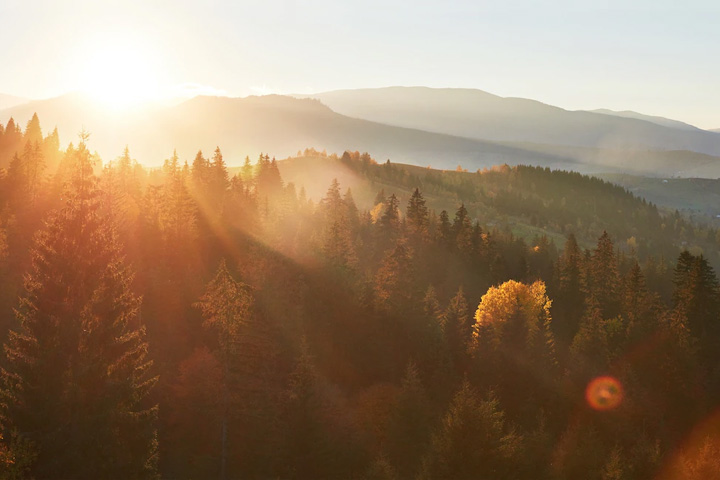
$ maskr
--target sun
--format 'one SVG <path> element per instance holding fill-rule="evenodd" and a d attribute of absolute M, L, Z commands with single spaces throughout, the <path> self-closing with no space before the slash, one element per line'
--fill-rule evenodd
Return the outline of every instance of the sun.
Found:
<path fill-rule="evenodd" d="M 112 109 L 123 110 L 153 101 L 158 99 L 160 95 L 158 79 L 158 62 L 151 50 L 141 42 L 130 37 L 105 40 L 94 46 L 83 60 L 84 72 L 82 79 L 82 90 L 95 100 Z"/>

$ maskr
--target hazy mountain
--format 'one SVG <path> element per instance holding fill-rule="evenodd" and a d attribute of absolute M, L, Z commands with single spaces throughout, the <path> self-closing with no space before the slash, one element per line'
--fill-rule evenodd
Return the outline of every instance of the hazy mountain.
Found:
<path fill-rule="evenodd" d="M 347 117 L 334 112 L 316 100 L 271 95 L 260 97 L 233 98 L 223 97 L 197 97 L 176 106 L 112 114 L 92 104 L 81 96 L 73 94 L 49 100 L 40 101 L 1 111 L 0 118 L 14 117 L 23 124 L 37 111 L 44 130 L 52 129 L 57 125 L 63 144 L 75 140 L 79 131 L 84 128 L 91 133 L 90 147 L 96 149 L 106 161 L 118 156 L 127 143 L 134 157 L 149 164 L 159 164 L 176 148 L 181 157 L 191 160 L 199 148 L 209 155 L 219 145 L 228 162 L 238 164 L 249 154 L 253 159 L 262 151 L 280 158 L 293 155 L 299 150 L 311 147 L 341 153 L 345 150 L 369 151 L 379 162 L 387 159 L 440 168 L 454 168 L 459 164 L 472 170 L 502 163 L 515 164 L 519 163 L 550 165 L 557 168 L 582 169 L 582 165 L 575 166 L 573 159 L 549 153 L 538 153 L 524 148 L 385 125 Z"/>
<path fill-rule="evenodd" d="M 0 109 L 9 108 L 29 101 L 28 99 L 10 95 L 0 93 Z"/>
<path fill-rule="evenodd" d="M 720 133 L 720 128 L 716 129 L 711 129 L 708 131 Z"/>
<path fill-rule="evenodd" d="M 471 171 L 503 163 L 537 165 L 586 173 L 607 172 L 622 172 L 658 176 L 720 177 L 720 158 L 688 151 L 633 151 L 511 142 L 492 142 L 388 125 L 341 115 L 315 99 L 300 99 L 276 95 L 240 98 L 216 97 L 198 97 L 174 106 L 158 106 L 113 113 L 76 93 L 52 99 L 32 102 L 0 111 L 0 121 L 6 122 L 11 115 L 23 126 L 36 111 L 46 133 L 57 125 L 63 146 L 77 139 L 77 133 L 84 128 L 91 133 L 90 147 L 98 151 L 104 160 L 113 160 L 127 144 L 134 158 L 149 165 L 158 165 L 176 149 L 182 159 L 192 160 L 199 148 L 208 156 L 219 145 L 229 165 L 239 165 L 247 155 L 254 160 L 261 151 L 283 159 L 309 147 L 340 153 L 346 150 L 369 152 L 379 163 L 389 159 L 393 162 L 454 169 L 459 165 Z M 606 115 L 592 114 L 599 117 L 613 118 Z"/>
<path fill-rule="evenodd" d="M 617 111 L 606 109 L 598 109 L 589 111 L 592 113 L 597 113 L 614 116 L 642 120 L 646 121 L 667 127 L 690 131 L 699 131 L 700 129 L 692 125 L 680 121 L 658 116 L 647 115 L 629 110 L 623 111 Z"/>
<path fill-rule="evenodd" d="M 702 130 L 684 130 L 660 125 L 650 121 L 584 111 L 569 111 L 529 99 L 499 97 L 483 91 L 471 89 L 438 89 L 422 87 L 391 87 L 387 88 L 331 91 L 307 96 L 319 99 L 335 111 L 348 116 L 394 125 L 478 139 L 494 141 L 526 142 L 615 149 L 645 149 L 686 150 L 720 156 L 720 135 Z"/>

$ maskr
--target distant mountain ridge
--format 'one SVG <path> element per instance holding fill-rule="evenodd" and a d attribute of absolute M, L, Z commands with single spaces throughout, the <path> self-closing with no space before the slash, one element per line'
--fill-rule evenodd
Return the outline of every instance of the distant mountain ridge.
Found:
<path fill-rule="evenodd" d="M 720 134 L 699 129 L 673 128 L 646 119 L 583 111 L 569 111 L 533 100 L 518 98 L 504 98 L 479 90 L 450 88 L 405 87 L 389 87 L 373 89 L 340 90 L 300 96 L 319 99 L 335 111 L 348 116 L 399 126 L 490 141 L 523 142 L 609 149 L 651 150 L 687 150 L 716 156 L 720 154 Z"/>
<path fill-rule="evenodd" d="M 644 114 L 629 110 L 621 111 L 616 111 L 608 109 L 597 109 L 589 111 L 592 113 L 597 113 L 626 118 L 631 118 L 646 121 L 670 128 L 692 131 L 701 131 L 699 128 L 684 122 L 663 117 Z"/>
<path fill-rule="evenodd" d="M 13 107 L 31 101 L 28 99 L 11 95 L 5 94 L 0 93 L 0 110 Z"/>
<path fill-rule="evenodd" d="M 534 142 L 490 141 L 406 127 L 395 126 L 340 114 L 318 99 L 273 95 L 238 98 L 199 96 L 177 105 L 145 107 L 118 114 L 101 107 L 80 94 L 70 94 L 55 98 L 31 102 L 0 111 L 0 121 L 5 122 L 12 116 L 20 126 L 25 125 L 35 111 L 46 134 L 57 126 L 63 146 L 76 139 L 82 128 L 91 133 L 89 146 L 100 153 L 105 162 L 117 158 L 127 144 L 133 157 L 148 165 L 160 165 L 176 148 L 181 159 L 191 162 L 199 148 L 209 157 L 216 146 L 220 146 L 228 165 L 239 165 L 247 155 L 254 160 L 261 151 L 280 158 L 291 156 L 308 147 L 339 153 L 345 150 L 368 152 L 381 163 L 388 159 L 395 163 L 405 163 L 442 169 L 454 169 L 459 166 L 471 171 L 506 163 L 510 165 L 526 164 L 587 173 L 620 172 L 663 177 L 676 176 L 720 178 L 720 157 L 684 150 L 629 149 L 558 145 Z M 642 121 L 584 112 L 589 116 L 614 121 L 628 122 L 672 132 L 687 133 Z M 542 112 L 548 108 L 566 112 L 531 101 L 532 106 Z M 460 112 L 463 94 L 455 100 Z M 473 96 L 495 97 L 489 94 L 473 92 Z"/>

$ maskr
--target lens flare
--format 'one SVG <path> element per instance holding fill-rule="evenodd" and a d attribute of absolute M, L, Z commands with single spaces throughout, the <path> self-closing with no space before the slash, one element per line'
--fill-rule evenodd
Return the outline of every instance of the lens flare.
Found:
<path fill-rule="evenodd" d="M 623 391 L 620 382 L 614 378 L 609 376 L 604 376 L 593 379 L 588 385 L 585 393 L 587 404 L 596 410 L 603 411 L 614 409 L 621 404 L 623 397 Z"/>

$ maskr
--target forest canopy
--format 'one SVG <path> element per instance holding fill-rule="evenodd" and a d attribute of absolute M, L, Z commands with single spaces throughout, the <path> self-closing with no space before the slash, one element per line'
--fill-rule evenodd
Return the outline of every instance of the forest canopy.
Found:
<path fill-rule="evenodd" d="M 92 138 L 85 134 L 62 150 L 56 132 L 43 136 L 37 116 L 22 131 L 12 120 L 0 132 L 0 217 L 0 327 L 3 339 L 0 467 L 5 478 L 352 478 L 701 479 L 720 475 L 718 421 L 712 410 L 720 399 L 720 288 L 714 268 L 718 261 L 718 232 L 651 204 L 612 184 L 577 174 L 533 167 L 500 167 L 484 172 L 440 171 L 379 162 L 357 151 L 334 155 L 308 150 L 281 162 L 264 154 L 233 169 L 218 148 L 186 160 L 170 154 L 161 169 L 148 170 L 133 159 L 130 146 L 104 165 L 91 151 Z M 350 169 L 361 181 L 352 190 L 336 179 L 328 182 L 319 200 L 283 177 L 282 169 L 311 157 Z"/>

